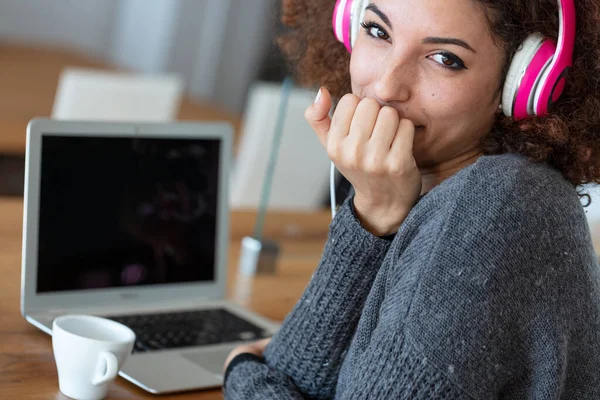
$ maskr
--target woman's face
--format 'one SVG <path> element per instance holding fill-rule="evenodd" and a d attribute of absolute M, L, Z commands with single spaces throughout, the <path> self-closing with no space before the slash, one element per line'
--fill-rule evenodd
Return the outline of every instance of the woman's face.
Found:
<path fill-rule="evenodd" d="M 370 4 L 352 52 L 350 69 L 353 93 L 361 98 L 371 97 L 398 110 L 401 117 L 410 119 L 417 128 L 414 143 L 414 156 L 420 168 L 433 167 L 476 151 L 480 138 L 491 129 L 500 99 L 498 91 L 504 57 L 503 52 L 493 41 L 483 7 L 473 0 L 373 0 Z"/>

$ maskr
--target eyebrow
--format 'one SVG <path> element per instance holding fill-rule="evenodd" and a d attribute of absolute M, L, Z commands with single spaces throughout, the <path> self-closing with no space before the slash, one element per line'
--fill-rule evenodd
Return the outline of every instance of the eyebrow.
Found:
<path fill-rule="evenodd" d="M 464 41 L 460 39 L 454 38 L 432 37 L 427 37 L 422 40 L 422 44 L 445 44 L 456 45 L 462 47 L 475 53 L 477 52 L 468 44 Z"/>
<path fill-rule="evenodd" d="M 380 17 L 381 20 L 393 30 L 392 24 L 386 14 L 378 8 L 378 6 L 373 3 L 370 3 L 366 8 L 366 10 L 370 10 L 371 11 Z"/>
<path fill-rule="evenodd" d="M 464 41 L 460 39 L 454 38 L 432 37 L 427 37 L 422 40 L 422 44 L 447 44 L 459 46 L 464 48 L 476 54 L 476 52 L 469 44 Z M 369 10 L 376 14 L 392 31 L 393 29 L 391 22 L 385 13 L 374 3 L 370 3 L 365 10 Z"/>

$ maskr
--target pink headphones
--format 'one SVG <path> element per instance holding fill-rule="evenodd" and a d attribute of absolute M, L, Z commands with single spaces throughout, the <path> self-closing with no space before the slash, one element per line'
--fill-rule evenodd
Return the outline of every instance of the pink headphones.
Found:
<path fill-rule="evenodd" d="M 557 0 L 559 5 L 559 28 L 557 45 L 551 40 L 545 39 L 539 34 L 532 34 L 523 42 L 514 55 L 503 87 L 502 100 L 504 114 L 517 120 L 535 116 L 543 116 L 547 115 L 552 105 L 558 100 L 564 89 L 568 69 L 572 66 L 572 62 L 575 39 L 576 18 L 574 0 Z M 337 0 L 333 15 L 332 25 L 336 38 L 351 52 L 360 29 L 360 24 L 363 20 L 369 0 Z"/>

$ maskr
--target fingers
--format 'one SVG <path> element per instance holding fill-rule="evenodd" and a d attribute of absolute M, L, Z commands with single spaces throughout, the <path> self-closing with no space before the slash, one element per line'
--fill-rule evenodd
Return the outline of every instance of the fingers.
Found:
<path fill-rule="evenodd" d="M 326 88 L 321 87 L 313 104 L 306 109 L 304 114 L 305 118 L 317 135 L 322 145 L 326 148 L 327 146 L 327 137 L 330 129 L 331 121 L 329 114 L 332 104 L 332 100 L 329 92 Z"/>
<path fill-rule="evenodd" d="M 254 346 L 262 352 L 260 353 L 264 353 L 264 352 L 268 344 L 269 344 L 271 340 L 270 336 L 269 338 L 263 339 L 256 342 L 255 342 Z"/>
<path fill-rule="evenodd" d="M 363 144 L 370 139 L 374 131 L 381 107 L 378 101 L 372 98 L 365 98 L 360 101 L 356 107 L 350 128 L 349 136 L 353 138 L 358 144 Z"/>
<path fill-rule="evenodd" d="M 347 94 L 341 98 L 336 108 L 333 118 L 328 117 L 332 103 L 331 93 L 323 86 L 319 91 L 314 103 L 305 110 L 305 118 L 317 135 L 320 142 L 334 162 L 340 155 L 342 141 L 348 137 L 352 139 L 353 147 L 360 149 L 359 153 L 365 154 L 364 147 L 368 144 L 372 153 L 377 159 L 384 158 L 389 155 L 404 156 L 412 156 L 415 127 L 409 119 L 401 119 L 395 109 L 387 106 L 381 107 L 377 100 L 370 98 L 361 99 L 353 94 Z"/>
<path fill-rule="evenodd" d="M 267 338 L 254 342 L 238 346 L 231 351 L 226 359 L 223 369 L 225 372 L 229 364 L 236 356 L 242 353 L 251 353 L 256 355 L 262 357 L 267 346 L 271 340 L 271 338 Z"/>
<path fill-rule="evenodd" d="M 400 118 L 398 112 L 392 107 L 385 106 L 379 111 L 370 141 L 370 145 L 387 154 L 389 152 L 400 122 Z"/>
<path fill-rule="evenodd" d="M 414 135 L 415 137 L 415 126 L 410 120 L 406 119 L 402 119 L 399 123 L 398 127 L 391 146 L 390 152 L 392 156 L 403 157 L 409 156 L 412 158 Z"/>
<path fill-rule="evenodd" d="M 361 100 L 355 95 L 351 93 L 347 93 L 341 98 L 335 110 L 331 124 L 331 128 L 329 132 L 329 138 L 330 143 L 340 143 L 344 138 L 350 134 L 350 129 L 356 110 Z"/>

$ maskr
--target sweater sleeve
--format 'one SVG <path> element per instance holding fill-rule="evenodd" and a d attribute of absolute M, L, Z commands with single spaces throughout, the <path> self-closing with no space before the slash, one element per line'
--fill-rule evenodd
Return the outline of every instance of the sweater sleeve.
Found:
<path fill-rule="evenodd" d="M 246 398 L 251 398 L 261 392 L 262 399 L 285 398 L 281 393 L 296 397 L 296 390 L 311 398 L 333 398 L 340 367 L 353 335 L 368 293 L 391 244 L 389 240 L 377 237 L 364 230 L 353 214 L 350 203 L 354 199 L 350 195 L 342 205 L 331 224 L 327 242 L 319 265 L 301 298 L 284 321 L 280 330 L 272 339 L 265 352 L 266 364 L 251 362 L 240 363 L 228 376 L 225 393 L 229 399 L 230 387 L 243 388 Z M 270 390 L 279 390 L 270 397 L 264 386 L 269 382 Z"/>
<path fill-rule="evenodd" d="M 289 400 L 306 399 L 288 376 L 267 366 L 261 358 L 249 353 L 243 353 L 235 357 L 231 362 L 227 369 L 225 376 L 224 394 L 227 399 L 254 400 L 274 399 Z M 235 375 L 233 379 L 228 379 L 231 374 Z"/>

